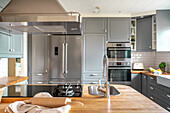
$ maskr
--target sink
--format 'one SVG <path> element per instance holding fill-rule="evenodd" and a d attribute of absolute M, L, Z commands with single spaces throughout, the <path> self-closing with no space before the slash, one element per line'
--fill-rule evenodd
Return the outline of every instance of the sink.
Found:
<path fill-rule="evenodd" d="M 170 75 L 157 75 L 157 83 L 168 87 L 170 88 Z"/>
<path fill-rule="evenodd" d="M 102 96 L 105 94 L 103 92 L 99 91 L 98 92 L 98 87 L 100 86 L 89 86 L 88 88 L 89 94 L 98 96 Z M 115 87 L 111 86 L 110 87 L 110 96 L 117 95 L 121 94 L 120 93 Z"/>

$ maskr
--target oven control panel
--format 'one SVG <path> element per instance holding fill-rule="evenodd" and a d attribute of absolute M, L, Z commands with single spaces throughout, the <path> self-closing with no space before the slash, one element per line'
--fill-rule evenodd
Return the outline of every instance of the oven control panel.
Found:
<path fill-rule="evenodd" d="M 129 62 L 109 62 L 109 66 L 131 66 L 131 63 Z"/>

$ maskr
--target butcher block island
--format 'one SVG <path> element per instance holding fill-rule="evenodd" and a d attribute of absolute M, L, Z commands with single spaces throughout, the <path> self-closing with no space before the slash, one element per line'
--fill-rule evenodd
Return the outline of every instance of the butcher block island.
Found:
<path fill-rule="evenodd" d="M 168 111 L 167 111 L 143 95 L 139 93 L 135 90 L 130 87 L 131 86 L 121 85 L 113 85 L 120 93 L 120 95 L 112 96 L 109 97 L 111 98 L 106 98 L 102 96 L 98 96 L 90 95 L 88 92 L 88 86 L 91 86 L 89 85 L 83 85 L 83 90 L 82 97 L 71 97 L 72 102 L 76 101 L 81 102 L 85 105 L 81 106 L 72 106 L 70 112 L 68 113 L 168 113 Z M 2 103 L 0 103 L 0 113 L 4 113 L 4 111 L 5 107 L 9 105 L 9 103 L 3 103 L 6 102 L 10 102 L 20 100 L 30 99 L 32 97 L 23 98 L 21 97 L 17 98 L 7 97 L 9 98 L 4 98 L 2 99 Z"/>

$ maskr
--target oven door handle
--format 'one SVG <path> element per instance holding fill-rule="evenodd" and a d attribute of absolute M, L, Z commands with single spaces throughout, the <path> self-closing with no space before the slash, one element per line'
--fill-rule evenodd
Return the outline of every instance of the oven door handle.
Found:
<path fill-rule="evenodd" d="M 113 70 L 120 69 L 130 69 L 131 71 L 131 67 L 110 67 L 107 69 L 115 69 Z"/>
<path fill-rule="evenodd" d="M 122 50 L 131 50 L 131 48 L 108 48 L 108 50 L 115 50 L 113 51 Z"/>

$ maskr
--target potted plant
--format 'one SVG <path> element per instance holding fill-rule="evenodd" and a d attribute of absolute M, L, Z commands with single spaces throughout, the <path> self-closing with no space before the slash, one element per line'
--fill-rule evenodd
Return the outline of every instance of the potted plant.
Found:
<path fill-rule="evenodd" d="M 159 68 L 163 71 L 161 72 L 165 72 L 166 63 L 165 62 L 161 62 L 159 65 Z"/>

